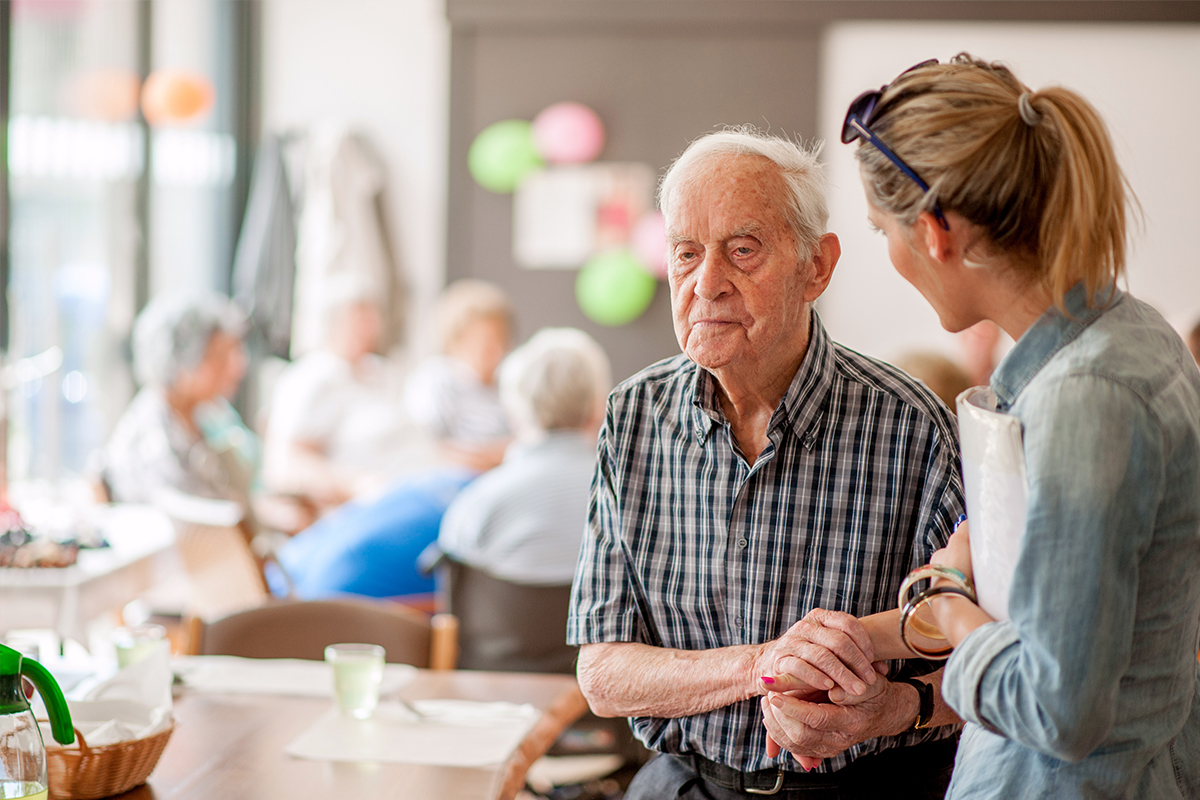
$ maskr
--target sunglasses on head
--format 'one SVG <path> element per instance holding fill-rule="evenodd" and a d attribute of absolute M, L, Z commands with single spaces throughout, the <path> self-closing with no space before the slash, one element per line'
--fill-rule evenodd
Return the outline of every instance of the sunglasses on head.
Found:
<path fill-rule="evenodd" d="M 880 99 L 891 84 L 887 84 L 876 90 L 870 90 L 859 95 L 850 105 L 844 121 L 840 140 L 847 145 L 860 138 L 865 140 L 871 144 L 926 193 L 930 192 L 928 184 L 898 156 L 871 130 L 870 125 L 875 118 Z M 949 224 L 936 202 L 931 210 L 944 230 L 949 230 Z M 928 66 L 939 63 L 935 58 L 920 63 L 904 71 L 901 75 Z"/>

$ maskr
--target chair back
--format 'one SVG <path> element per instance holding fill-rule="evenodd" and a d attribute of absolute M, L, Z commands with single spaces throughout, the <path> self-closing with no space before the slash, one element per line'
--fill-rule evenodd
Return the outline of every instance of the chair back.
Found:
<path fill-rule="evenodd" d="M 410 664 L 421 668 L 452 669 L 455 665 L 454 643 L 457 637 L 456 622 L 450 615 L 429 616 L 391 602 L 347 599 L 277 602 L 238 612 L 210 622 L 199 622 L 194 652 L 205 655 L 228 655 L 252 658 L 287 658 L 323 660 L 325 647 L 335 643 L 351 642 L 376 644 L 385 648 L 387 662 Z"/>
<path fill-rule="evenodd" d="M 246 531 L 240 527 L 224 527 L 176 521 L 176 546 L 187 574 L 189 586 L 185 610 L 188 615 L 207 620 L 263 604 L 269 596 L 260 563 L 250 548 Z"/>
<path fill-rule="evenodd" d="M 574 674 L 577 649 L 565 643 L 571 585 L 535 586 L 519 584 L 497 578 L 483 571 L 446 558 L 443 574 L 449 609 L 459 621 L 459 667 L 466 669 Z"/>

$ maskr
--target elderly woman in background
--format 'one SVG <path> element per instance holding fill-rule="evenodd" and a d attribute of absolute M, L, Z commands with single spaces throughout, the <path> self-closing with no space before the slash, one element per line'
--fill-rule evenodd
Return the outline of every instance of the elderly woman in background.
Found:
<path fill-rule="evenodd" d="M 510 348 L 514 324 L 514 313 L 509 299 L 499 288 L 482 281 L 464 280 L 451 284 L 440 299 L 435 314 L 440 354 L 425 361 L 412 375 L 407 390 L 407 405 L 412 418 L 439 441 L 444 455 L 452 461 L 480 470 L 490 469 L 500 462 L 511 435 L 495 384 L 496 369 Z"/>
<path fill-rule="evenodd" d="M 113 501 L 157 504 L 179 518 L 203 517 L 217 524 L 232 525 L 249 514 L 249 491 L 258 444 L 228 402 L 245 374 L 247 362 L 241 339 L 246 322 L 229 300 L 213 294 L 161 297 L 151 302 L 138 317 L 133 334 L 134 371 L 142 387 L 118 423 L 105 450 L 102 480 Z"/>
<path fill-rule="evenodd" d="M 500 466 L 482 476 L 456 498 L 442 523 L 438 545 L 450 556 L 505 580 L 526 584 L 570 584 L 577 564 L 596 452 L 595 442 L 611 382 L 611 369 L 603 349 L 584 332 L 573 329 L 544 329 L 511 354 L 501 365 L 499 383 L 501 400 L 517 435 Z"/>

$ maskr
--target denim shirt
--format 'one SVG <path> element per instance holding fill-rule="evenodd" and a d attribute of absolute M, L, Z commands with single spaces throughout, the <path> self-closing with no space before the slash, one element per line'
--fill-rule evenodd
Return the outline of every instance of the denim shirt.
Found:
<path fill-rule="evenodd" d="M 1010 622 L 990 622 L 971 633 L 952 654 L 944 676 L 943 697 L 966 722 L 948 798 L 1056 798 L 1200 798 L 1200 708 L 1197 655 L 1200 618 L 1200 372 L 1178 336 L 1151 307 L 1115 289 L 1106 307 L 1107 291 L 1089 310 L 1081 284 L 1066 296 L 1067 316 L 1052 307 L 1022 336 L 991 379 L 1002 408 L 1022 421 L 1029 490 L 1025 533 L 1009 599 Z"/>

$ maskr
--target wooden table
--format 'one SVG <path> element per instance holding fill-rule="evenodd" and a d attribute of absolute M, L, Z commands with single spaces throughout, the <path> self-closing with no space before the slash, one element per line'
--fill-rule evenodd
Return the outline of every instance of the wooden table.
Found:
<path fill-rule="evenodd" d="M 80 551 L 76 565 L 64 568 L 0 568 L 0 634 L 14 628 L 53 628 L 61 637 L 86 642 L 86 624 L 104 613 L 120 608 L 153 586 L 156 563 L 174 545 L 174 526 L 164 513 L 148 506 L 112 505 L 101 512 L 97 523 L 112 547 Z"/>
<path fill-rule="evenodd" d="M 525 774 L 531 764 L 548 750 L 559 734 L 584 712 L 586 704 L 574 679 L 568 676 L 462 671 L 435 672 L 424 670 L 402 692 L 407 699 L 445 698 L 530 703 L 543 714 L 507 763 L 487 768 L 466 768 L 404 764 L 336 763 L 290 758 L 283 749 L 331 706 L 327 699 L 255 695 L 213 694 L 185 694 L 177 698 L 175 710 L 178 726 L 148 784 L 119 796 L 123 800 L 272 800 L 340 800 L 347 797 L 356 800 L 511 800 L 524 785 Z"/>

